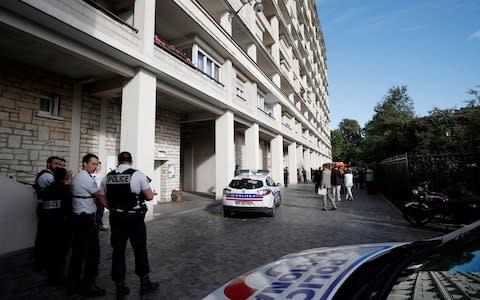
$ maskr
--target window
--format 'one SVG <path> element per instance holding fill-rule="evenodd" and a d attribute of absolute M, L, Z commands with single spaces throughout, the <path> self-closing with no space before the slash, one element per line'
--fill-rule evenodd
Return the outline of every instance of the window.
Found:
<path fill-rule="evenodd" d="M 245 81 L 238 77 L 237 76 L 236 83 L 236 96 L 241 98 L 245 100 L 246 99 L 245 82 Z"/>
<path fill-rule="evenodd" d="M 134 23 L 134 12 L 135 0 L 124 0 L 120 1 L 110 0 L 82 0 L 89 4 L 102 12 L 114 20 L 127 26 L 136 32 L 139 30 L 133 27 Z"/>
<path fill-rule="evenodd" d="M 59 97 L 58 95 L 48 94 L 42 94 L 41 96 L 40 94 L 39 109 L 39 115 L 46 116 L 58 116 L 59 110 Z"/>
<path fill-rule="evenodd" d="M 257 94 L 257 108 L 263 111 L 265 111 L 265 98 L 262 94 L 258 93 L 260 94 Z"/>
<path fill-rule="evenodd" d="M 257 96 L 257 108 L 265 113 L 270 116 L 272 116 L 272 114 L 273 108 L 271 104 L 265 102 L 265 97 L 262 93 L 258 93 Z"/>
<path fill-rule="evenodd" d="M 213 59 L 209 57 L 201 51 L 199 49 L 197 56 L 197 65 L 198 69 L 214 79 L 220 82 L 221 77 L 220 76 L 220 66 Z"/>

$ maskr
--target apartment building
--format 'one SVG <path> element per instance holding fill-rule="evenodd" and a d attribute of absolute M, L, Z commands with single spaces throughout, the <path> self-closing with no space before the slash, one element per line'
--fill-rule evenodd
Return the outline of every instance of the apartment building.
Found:
<path fill-rule="evenodd" d="M 115 167 L 117 153 L 130 150 L 134 158 L 134 166 L 150 176 L 159 201 L 169 201 L 172 189 L 216 194 L 218 200 L 234 173 L 235 166 L 242 168 L 268 168 L 276 181 L 283 182 L 283 170 L 286 166 L 290 171 L 289 183 L 296 183 L 296 170 L 317 168 L 324 162 L 331 160 L 326 49 L 314 0 L 25 0 L 2 0 L 0 4 L 0 182 L 2 190 L 19 190 L 18 181 L 32 183 L 36 173 L 44 167 L 48 155 L 65 156 L 69 168 L 75 172 L 80 168 L 81 157 L 89 152 L 98 154 L 106 171 Z M 5 215 L 5 206 L 0 206 L 1 215 Z M 7 198 L 3 205 L 15 199 Z"/>

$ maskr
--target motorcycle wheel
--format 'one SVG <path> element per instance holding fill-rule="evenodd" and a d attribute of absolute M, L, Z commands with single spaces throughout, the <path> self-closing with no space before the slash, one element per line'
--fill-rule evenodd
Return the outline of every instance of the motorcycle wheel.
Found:
<path fill-rule="evenodd" d="M 403 217 L 410 223 L 414 225 L 419 226 L 423 225 L 429 222 L 431 217 L 431 215 L 429 207 L 425 204 L 417 202 L 412 202 L 406 204 L 403 211 Z"/>

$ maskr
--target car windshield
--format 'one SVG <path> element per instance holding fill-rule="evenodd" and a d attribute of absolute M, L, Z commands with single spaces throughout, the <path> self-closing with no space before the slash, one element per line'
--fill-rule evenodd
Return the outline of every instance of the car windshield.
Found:
<path fill-rule="evenodd" d="M 411 299 L 427 299 L 418 291 L 422 290 L 421 286 L 430 286 L 429 292 L 436 297 L 448 284 L 453 289 L 458 290 L 469 295 L 470 291 L 463 290 L 462 286 L 479 286 L 480 278 L 477 274 L 480 272 L 480 225 L 476 227 L 456 236 L 442 244 L 440 239 L 435 239 L 415 242 L 399 247 L 364 264 L 352 274 L 335 295 L 334 299 L 360 299 L 367 298 L 374 294 L 384 296 L 389 295 L 389 299 L 397 297 L 402 298 L 413 295 Z"/>
<path fill-rule="evenodd" d="M 441 247 L 420 263 L 422 263 L 421 271 L 438 271 L 461 272 L 480 272 L 480 227 L 477 227 L 476 229 L 457 239 L 451 241 Z"/>
<path fill-rule="evenodd" d="M 263 182 L 261 180 L 257 180 L 248 178 L 243 178 L 245 179 L 235 179 L 231 181 L 229 187 L 237 189 L 257 189 L 262 187 L 263 186 Z"/>

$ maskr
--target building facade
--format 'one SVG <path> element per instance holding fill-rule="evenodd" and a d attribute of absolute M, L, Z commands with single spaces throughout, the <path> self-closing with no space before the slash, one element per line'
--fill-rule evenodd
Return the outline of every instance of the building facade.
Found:
<path fill-rule="evenodd" d="M 314 0 L 161 0 L 6 0 L 0 2 L 0 175 L 32 184 L 36 173 L 44 168 L 47 157 L 53 155 L 66 157 L 69 168 L 76 172 L 80 167 L 81 157 L 88 152 L 97 153 L 106 171 L 115 167 L 117 154 L 121 151 L 131 151 L 135 167 L 142 170 L 151 178 L 157 201 L 170 201 L 170 192 L 175 189 L 215 194 L 219 200 L 237 165 L 241 168 L 268 168 L 275 181 L 283 182 L 283 170 L 286 166 L 290 171 L 289 183 L 296 183 L 296 170 L 317 168 L 324 162 L 331 161 L 326 50 Z M 17 186 L 3 179 L 1 185 Z"/>

